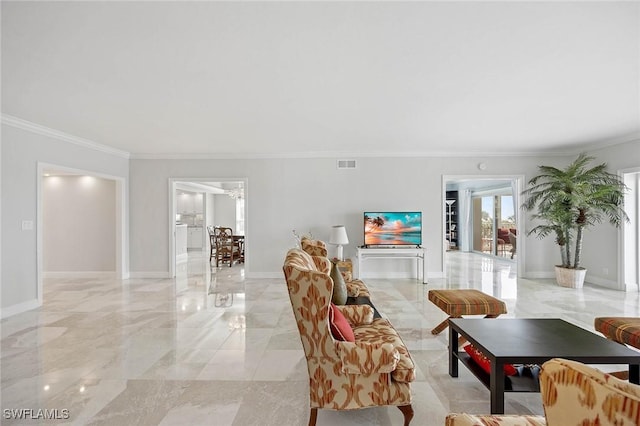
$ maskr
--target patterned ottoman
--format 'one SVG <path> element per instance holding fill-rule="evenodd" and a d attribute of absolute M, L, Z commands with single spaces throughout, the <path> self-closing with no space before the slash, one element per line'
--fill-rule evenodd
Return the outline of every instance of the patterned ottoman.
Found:
<path fill-rule="evenodd" d="M 640 350 L 640 317 L 596 317 L 594 321 L 594 328 L 608 338 L 619 343 L 631 346 Z"/>
<path fill-rule="evenodd" d="M 447 328 L 449 318 L 460 318 L 464 315 L 485 315 L 485 318 L 495 318 L 502 314 L 507 313 L 506 304 L 502 301 L 494 297 L 477 290 L 471 289 L 453 289 L 449 290 L 430 290 L 428 293 L 428 299 L 439 308 L 450 316 L 430 331 L 435 336 Z"/>
<path fill-rule="evenodd" d="M 594 326 L 595 330 L 601 333 L 607 338 L 623 345 L 628 345 L 640 350 L 640 318 L 636 317 L 596 317 L 594 320 Z M 628 370 L 610 372 L 611 375 L 624 380 L 628 380 Z"/>

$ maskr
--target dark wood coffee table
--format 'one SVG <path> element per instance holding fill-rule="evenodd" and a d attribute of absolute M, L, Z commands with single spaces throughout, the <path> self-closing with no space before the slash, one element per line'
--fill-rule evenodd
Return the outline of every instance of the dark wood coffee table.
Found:
<path fill-rule="evenodd" d="M 629 381 L 636 384 L 640 383 L 640 353 L 560 319 L 488 319 L 449 319 L 449 375 L 458 378 L 458 360 L 462 362 L 491 392 L 491 414 L 504 414 L 504 391 L 521 392 L 539 391 L 538 379 L 517 377 L 516 384 L 511 387 L 511 379 L 505 377 L 504 368 L 505 363 L 518 364 L 541 364 L 552 358 L 565 358 L 589 364 L 629 364 Z M 459 336 L 463 336 L 484 354 L 491 361 L 491 374 L 487 374 L 463 351 L 450 342 L 457 342 Z"/>

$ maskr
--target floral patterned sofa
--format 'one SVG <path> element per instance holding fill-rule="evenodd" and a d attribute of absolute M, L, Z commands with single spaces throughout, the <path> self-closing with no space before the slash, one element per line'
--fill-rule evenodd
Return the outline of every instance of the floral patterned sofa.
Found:
<path fill-rule="evenodd" d="M 445 420 L 445 426 L 535 426 L 539 425 L 554 426 L 640 426 L 640 385 L 634 385 L 579 362 L 556 358 L 543 364 L 540 375 L 541 393 L 545 416 L 491 415 L 449 414 Z"/>
<path fill-rule="evenodd" d="M 364 282 L 358 279 L 353 279 L 350 273 L 342 273 L 344 278 L 347 290 L 347 295 L 350 297 L 371 297 L 368 289 Z M 300 242 L 302 250 L 313 256 L 328 257 L 328 252 L 324 241 L 311 239 L 307 237 L 303 237 Z"/>
<path fill-rule="evenodd" d="M 317 409 L 350 410 L 374 406 L 393 405 L 398 406 L 404 417 L 404 425 L 408 426 L 413 416 L 410 384 L 415 378 L 415 365 L 405 345 L 388 320 L 381 318 L 373 319 L 373 309 L 367 305 L 354 305 L 336 306 L 331 303 L 333 282 L 327 271 L 331 262 L 324 256 L 312 256 L 300 249 L 290 249 L 286 256 L 283 267 L 291 303 L 305 354 L 309 377 L 310 403 L 310 426 L 316 425 Z M 334 337 L 333 328 L 342 328 L 337 320 L 339 316 L 346 320 L 347 326 L 352 332 L 352 341 L 340 340 Z"/>

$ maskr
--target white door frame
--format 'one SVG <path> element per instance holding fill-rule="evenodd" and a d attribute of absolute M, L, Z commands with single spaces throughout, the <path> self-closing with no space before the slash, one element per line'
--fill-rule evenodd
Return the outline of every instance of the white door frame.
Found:
<path fill-rule="evenodd" d="M 168 228 L 169 232 L 169 277 L 176 277 L 176 253 L 175 246 L 176 224 L 177 204 L 175 196 L 178 182 L 242 182 L 244 186 L 244 199 L 243 199 L 245 210 L 245 252 L 249 251 L 249 242 L 250 240 L 248 230 L 248 210 L 247 206 L 248 192 L 248 180 L 246 177 L 242 178 L 220 177 L 177 178 L 173 177 L 168 179 L 168 198 L 169 224 Z M 250 263 L 250 255 L 244 263 L 247 270 Z"/>
<path fill-rule="evenodd" d="M 631 284 L 632 283 L 627 283 L 626 276 L 627 263 L 626 260 L 628 254 L 626 252 L 626 236 L 625 228 L 629 225 L 623 222 L 618 231 L 618 280 L 617 284 L 619 289 L 625 291 L 636 291 L 640 292 L 640 282 Z M 640 167 L 634 167 L 636 168 L 631 168 L 619 170 L 618 174 L 624 183 L 626 177 L 630 175 L 635 175 L 640 173 Z M 631 220 L 640 221 L 638 208 L 636 204 L 635 209 L 631 216 Z M 640 253 L 640 247 L 637 242 L 637 236 L 632 237 L 636 240 L 635 254 Z M 640 195 L 640 188 L 635 188 L 636 193 L 634 194 L 636 198 L 636 203 Z M 636 229 L 640 224 L 636 223 Z"/>
<path fill-rule="evenodd" d="M 474 181 L 489 180 L 509 180 L 516 183 L 515 187 L 517 191 L 513 195 L 516 208 L 514 213 L 517 221 L 519 237 L 517 243 L 516 267 L 518 277 L 522 276 L 523 260 L 525 257 L 525 247 L 524 240 L 525 218 L 524 213 L 521 208 L 521 194 L 524 189 L 525 179 L 525 175 L 486 175 L 442 175 L 441 210 L 441 229 L 446 230 L 446 218 L 444 213 L 446 204 L 446 185 L 448 181 L 470 180 Z M 441 241 L 440 246 L 443 250 L 442 261 L 442 274 L 446 276 L 446 252 L 444 249 L 445 239 L 444 230 L 441 234 Z"/>

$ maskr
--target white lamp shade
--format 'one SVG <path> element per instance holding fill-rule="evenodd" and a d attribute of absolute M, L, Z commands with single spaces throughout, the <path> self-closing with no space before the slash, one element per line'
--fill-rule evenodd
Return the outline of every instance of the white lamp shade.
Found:
<path fill-rule="evenodd" d="M 346 228 L 342 225 L 332 226 L 329 241 L 330 244 L 341 245 L 349 243 L 348 237 L 346 232 Z"/>

